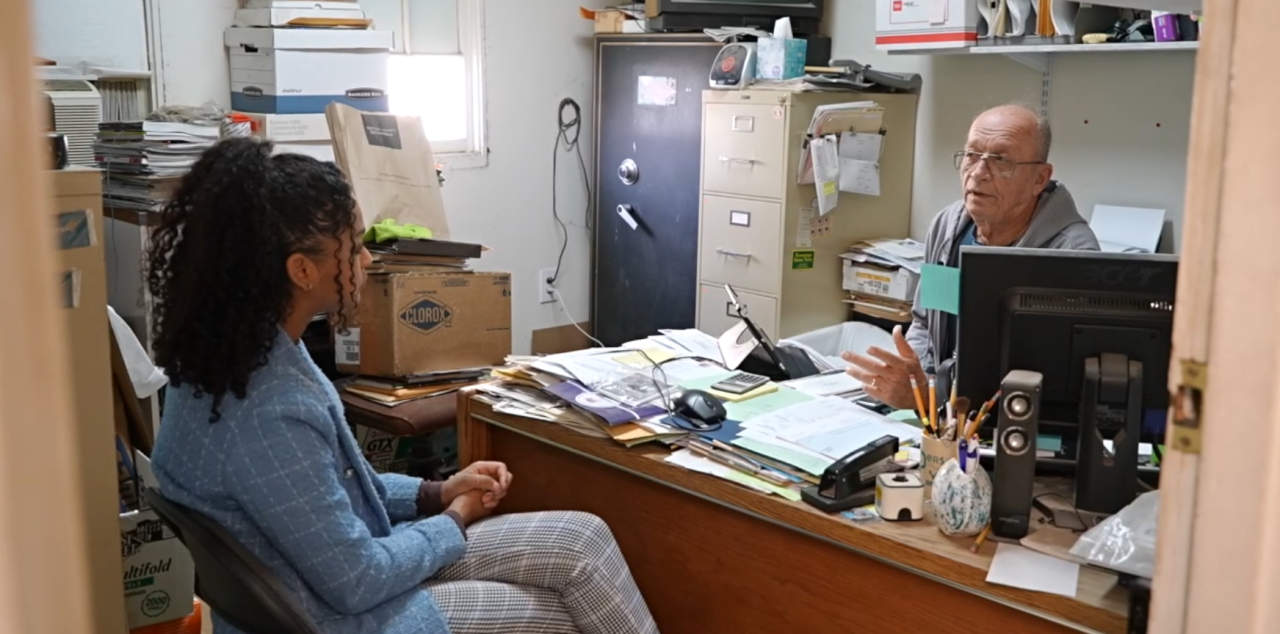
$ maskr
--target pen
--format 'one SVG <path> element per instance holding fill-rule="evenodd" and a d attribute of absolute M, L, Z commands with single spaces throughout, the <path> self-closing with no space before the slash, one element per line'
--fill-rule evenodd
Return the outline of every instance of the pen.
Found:
<path fill-rule="evenodd" d="M 929 412 L 931 419 L 936 418 L 937 414 L 937 404 L 936 377 L 931 374 L 928 378 L 928 383 L 930 394 L 930 400 L 929 402 L 930 408 Z M 942 426 L 934 424 L 936 436 L 941 440 Z"/>
<path fill-rule="evenodd" d="M 988 536 L 991 529 L 991 525 L 989 522 L 979 534 L 975 540 L 974 544 L 969 549 L 971 553 L 977 553 Z"/>
<path fill-rule="evenodd" d="M 995 395 L 981 406 L 976 419 L 976 423 L 968 433 L 968 435 L 976 435 L 997 401 L 1001 397 L 1002 392 L 998 390 Z"/>
<path fill-rule="evenodd" d="M 914 376 L 910 377 L 910 381 L 918 410 L 922 421 L 927 430 L 930 426 L 930 418 L 925 413 L 925 409 L 923 399 L 918 382 Z"/>

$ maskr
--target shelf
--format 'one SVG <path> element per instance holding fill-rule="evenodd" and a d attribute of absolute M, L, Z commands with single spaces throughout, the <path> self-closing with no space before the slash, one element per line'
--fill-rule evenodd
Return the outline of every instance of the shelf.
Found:
<path fill-rule="evenodd" d="M 1091 4 L 1147 10 L 1164 11 L 1181 14 L 1200 14 L 1203 10 L 1203 0 L 1090 0 Z"/>
<path fill-rule="evenodd" d="M 904 50 L 888 51 L 893 55 L 963 55 L 986 54 L 1002 55 L 1040 72 L 1046 72 L 1049 67 L 1049 56 L 1058 54 L 1196 51 L 1199 47 L 1199 41 L 1179 41 L 1177 42 L 1149 42 L 1086 44 L 984 44 L 963 48 Z"/>

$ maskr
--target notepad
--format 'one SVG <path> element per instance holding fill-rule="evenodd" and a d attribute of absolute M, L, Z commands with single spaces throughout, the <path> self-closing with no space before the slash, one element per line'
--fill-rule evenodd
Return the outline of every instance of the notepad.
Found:
<path fill-rule="evenodd" d="M 1080 566 L 1075 563 L 1039 553 L 1016 544 L 999 543 L 985 581 L 991 583 L 1035 591 L 1060 595 L 1075 598 Z"/>

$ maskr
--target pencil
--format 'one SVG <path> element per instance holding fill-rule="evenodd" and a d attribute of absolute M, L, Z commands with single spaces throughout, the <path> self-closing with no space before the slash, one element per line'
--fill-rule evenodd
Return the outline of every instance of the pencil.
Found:
<path fill-rule="evenodd" d="M 986 417 L 995 403 L 1000 397 L 1002 392 L 998 390 L 992 398 L 984 403 L 981 407 L 976 418 L 976 425 L 966 434 L 971 435 L 976 434 L 978 430 L 984 422 Z"/>
<path fill-rule="evenodd" d="M 988 536 L 991 529 L 991 524 L 988 523 L 979 534 L 975 540 L 974 544 L 969 549 L 971 553 L 977 553 Z"/>
<path fill-rule="evenodd" d="M 927 429 L 930 425 L 930 419 L 925 413 L 925 409 L 923 399 L 918 382 L 914 376 L 910 377 L 910 382 L 913 392 L 918 410 L 921 417 L 921 421 Z"/>
<path fill-rule="evenodd" d="M 951 412 L 958 417 L 959 413 L 956 407 L 957 405 L 957 388 L 958 382 L 953 380 L 951 386 L 950 394 L 948 404 Z"/>
<path fill-rule="evenodd" d="M 928 385 L 930 393 L 930 397 L 929 404 L 930 408 L 929 413 L 931 419 L 936 418 L 937 414 L 937 402 L 936 377 L 931 374 L 928 378 Z M 940 438 L 942 428 L 941 425 L 934 425 Z"/>

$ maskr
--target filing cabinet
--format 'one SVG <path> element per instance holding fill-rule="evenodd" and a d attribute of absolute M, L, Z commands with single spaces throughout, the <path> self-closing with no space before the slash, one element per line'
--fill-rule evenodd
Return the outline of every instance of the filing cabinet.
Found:
<path fill-rule="evenodd" d="M 697 327 L 715 336 L 737 323 L 723 286 L 732 285 L 749 315 L 774 341 L 845 321 L 849 313 L 842 287 L 840 255 L 858 240 L 883 237 L 906 237 L 910 223 L 917 95 L 748 89 L 739 91 L 704 90 L 698 252 Z M 883 106 L 885 134 L 880 162 L 880 197 L 840 192 L 838 206 L 825 216 L 818 215 L 815 186 L 796 184 L 806 152 L 807 129 L 819 105 L 869 100 Z"/>

